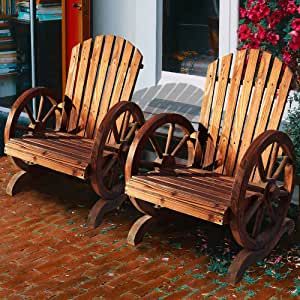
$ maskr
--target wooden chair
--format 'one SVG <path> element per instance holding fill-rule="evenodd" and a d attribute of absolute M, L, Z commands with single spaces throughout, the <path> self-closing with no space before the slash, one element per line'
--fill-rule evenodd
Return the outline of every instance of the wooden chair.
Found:
<path fill-rule="evenodd" d="M 295 223 L 286 217 L 293 191 L 295 170 L 293 144 L 286 134 L 277 130 L 280 123 L 286 102 L 292 77 L 291 71 L 277 58 L 272 58 L 271 54 L 257 50 L 237 51 L 234 64 L 232 53 L 209 65 L 199 124 L 199 128 L 196 132 L 190 122 L 179 114 L 159 114 L 148 120 L 140 129 L 130 147 L 125 169 L 126 191 L 132 202 L 144 215 L 131 227 L 128 237 L 128 243 L 134 245 L 141 241 L 148 227 L 156 221 L 165 222 L 165 212 L 175 211 L 221 225 L 229 224 L 234 238 L 239 245 L 244 248 L 236 257 L 229 269 L 231 283 L 239 281 L 248 266 L 268 255 L 285 232 L 292 233 Z"/>
<path fill-rule="evenodd" d="M 136 130 L 144 121 L 143 112 L 133 103 L 129 102 L 133 92 L 139 71 L 142 67 L 142 53 L 128 41 L 112 35 L 101 35 L 77 45 L 73 48 L 63 102 L 59 103 L 48 89 L 43 87 L 33 88 L 26 91 L 17 99 L 12 108 L 8 118 L 5 130 L 5 152 L 17 167 L 21 169 L 10 181 L 7 188 L 7 193 L 13 195 L 16 191 L 18 182 L 24 182 L 23 176 L 38 174 L 45 168 L 76 177 L 90 182 L 93 189 L 102 199 L 98 201 L 92 209 L 89 216 L 89 222 L 95 226 L 99 225 L 104 213 L 120 205 L 125 198 L 124 193 L 124 176 L 122 176 L 129 145 L 133 138 Z"/>

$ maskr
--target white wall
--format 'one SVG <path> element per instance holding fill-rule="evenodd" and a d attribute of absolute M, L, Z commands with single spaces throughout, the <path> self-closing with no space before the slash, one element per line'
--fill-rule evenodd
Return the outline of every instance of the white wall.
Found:
<path fill-rule="evenodd" d="M 127 39 L 131 40 L 135 40 L 136 18 L 136 4 L 137 0 L 93 0 L 93 35 L 102 34 L 111 34 L 109 33 L 117 34 L 123 36 Z"/>
<path fill-rule="evenodd" d="M 161 34 L 159 29 L 158 31 L 157 17 L 158 3 L 160 2 L 162 7 L 162 0 L 93 0 L 93 35 L 110 33 L 122 36 L 135 44 L 140 49 L 144 56 L 144 64 L 145 68 L 141 72 L 137 84 L 137 89 L 140 89 L 149 86 L 155 85 L 159 79 L 157 69 L 157 60 L 160 61 L 157 57 L 157 47 L 161 47 L 162 43 L 161 39 L 157 36 Z"/>

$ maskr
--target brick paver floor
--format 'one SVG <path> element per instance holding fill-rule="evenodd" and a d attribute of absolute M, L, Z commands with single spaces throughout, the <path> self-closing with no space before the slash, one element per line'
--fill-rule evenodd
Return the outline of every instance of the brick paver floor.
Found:
<path fill-rule="evenodd" d="M 114 299 L 235 299 L 281 299 L 296 298 L 300 296 L 299 245 L 294 242 L 285 240 L 272 254 L 269 258 L 249 270 L 241 283 L 236 286 L 227 285 L 225 276 L 231 256 L 238 250 L 230 236 L 230 232 L 224 228 L 182 216 L 173 224 L 167 224 L 154 228 L 139 247 L 135 248 L 126 245 L 126 237 L 131 224 L 139 215 L 128 203 L 118 211 L 108 215 L 104 223 L 98 229 L 90 229 L 85 224 L 89 209 L 97 198 L 87 186 L 78 181 L 59 175 L 48 175 L 35 180 L 16 196 L 12 198 L 5 195 L 6 184 L 15 171 L 7 158 L 0 158 L 0 209 L 0 299 L 91 299 L 95 298 Z"/>

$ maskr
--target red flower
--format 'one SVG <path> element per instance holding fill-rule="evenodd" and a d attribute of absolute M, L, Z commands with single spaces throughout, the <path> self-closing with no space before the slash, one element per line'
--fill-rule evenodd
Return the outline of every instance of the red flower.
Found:
<path fill-rule="evenodd" d="M 256 35 L 255 33 L 255 38 L 261 41 L 265 39 L 266 35 L 266 31 L 264 27 L 260 25 L 258 25 Z"/>
<path fill-rule="evenodd" d="M 245 18 L 247 15 L 247 10 L 244 8 L 240 8 L 240 18 Z"/>
<path fill-rule="evenodd" d="M 242 24 L 239 28 L 238 33 L 240 40 L 243 41 L 247 40 L 251 35 L 251 30 L 249 28 L 246 24 Z"/>
<path fill-rule="evenodd" d="M 261 1 L 255 5 L 248 11 L 247 15 L 250 20 L 255 23 L 257 23 L 270 14 L 270 10 L 268 6 L 263 2 Z"/>
<path fill-rule="evenodd" d="M 296 12 L 297 8 L 296 4 L 295 4 L 294 0 L 289 0 L 287 5 L 286 7 L 286 11 L 291 14 L 294 14 Z"/>
<path fill-rule="evenodd" d="M 283 53 L 283 60 L 286 64 L 290 65 L 288 64 L 291 64 L 292 60 L 292 56 L 291 53 L 290 53 L 285 50 Z"/>
<path fill-rule="evenodd" d="M 273 32 L 268 32 L 267 37 L 267 41 L 271 43 L 271 44 L 275 46 L 276 45 L 277 45 L 280 38 L 281 37 L 277 34 Z"/>
<path fill-rule="evenodd" d="M 292 22 L 291 24 L 291 28 L 294 30 L 299 32 L 300 30 L 300 18 L 295 18 Z"/>
<path fill-rule="evenodd" d="M 270 30 L 271 29 L 275 27 L 281 20 L 283 17 L 283 13 L 282 11 L 277 9 L 278 10 L 276 10 L 267 18 L 268 20 Z"/>
<path fill-rule="evenodd" d="M 300 49 L 300 34 L 296 31 L 291 31 L 290 34 L 292 37 L 291 41 L 289 42 L 289 46 L 291 50 L 296 51 Z"/>
<path fill-rule="evenodd" d="M 270 8 L 264 3 L 262 4 L 261 4 L 259 8 L 259 12 L 262 18 L 263 18 L 269 15 L 270 13 Z"/>

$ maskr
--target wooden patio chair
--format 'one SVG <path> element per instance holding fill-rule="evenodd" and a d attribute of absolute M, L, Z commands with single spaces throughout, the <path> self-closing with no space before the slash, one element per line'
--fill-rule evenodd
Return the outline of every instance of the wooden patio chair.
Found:
<path fill-rule="evenodd" d="M 237 51 L 234 63 L 232 53 L 211 63 L 208 69 L 206 85 L 202 105 L 198 130 L 196 131 L 187 119 L 177 114 L 159 114 L 148 120 L 139 130 L 130 147 L 125 169 L 126 191 L 132 202 L 144 215 L 133 224 L 128 235 L 128 243 L 134 245 L 140 242 L 148 227 L 156 221 L 166 222 L 165 213 L 170 214 L 170 210 L 182 213 L 221 225 L 229 224 L 234 238 L 243 249 L 234 260 L 229 269 L 230 282 L 239 282 L 248 266 L 268 255 L 285 232 L 292 233 L 294 226 L 293 221 L 287 218 L 288 209 L 293 191 L 295 170 L 293 144 L 286 134 L 277 130 L 281 121 L 287 98 L 292 77 L 291 71 L 277 58 L 273 58 L 271 54 L 257 50 Z"/>
<path fill-rule="evenodd" d="M 5 152 L 21 171 L 13 176 L 7 187 L 7 193 L 11 195 L 15 194 L 18 182 L 24 182 L 24 176 L 39 174 L 41 170 L 54 170 L 90 182 L 93 189 L 101 198 L 92 209 L 89 215 L 89 223 L 95 226 L 100 224 L 104 213 L 111 210 L 120 205 L 125 198 L 124 191 L 124 178 L 123 174 L 126 157 L 130 144 L 138 127 L 144 122 L 143 113 L 136 104 L 129 102 L 131 98 L 139 72 L 142 67 L 142 55 L 139 50 L 123 38 L 110 35 L 100 35 L 94 39 L 89 39 L 75 46 L 72 51 L 66 87 L 63 102 L 59 104 L 49 89 L 42 87 L 33 88 L 24 92 L 13 105 L 6 124 L 5 133 Z"/>

